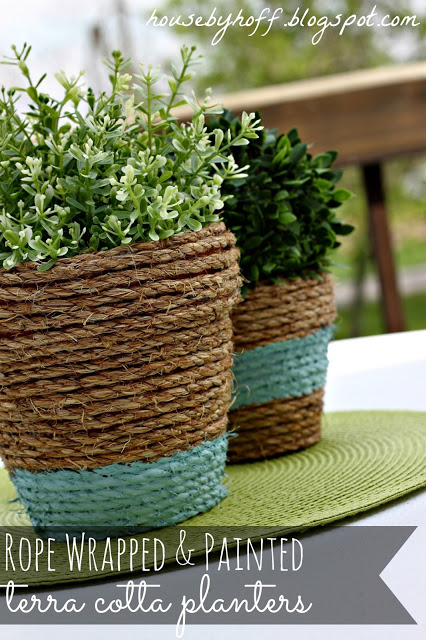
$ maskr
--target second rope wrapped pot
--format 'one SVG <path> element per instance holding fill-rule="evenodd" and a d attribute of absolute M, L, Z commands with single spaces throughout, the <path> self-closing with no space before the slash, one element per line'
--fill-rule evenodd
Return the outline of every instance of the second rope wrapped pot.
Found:
<path fill-rule="evenodd" d="M 232 343 L 231 308 L 239 300 L 240 280 L 235 237 L 220 223 L 164 241 L 139 244 L 60 260 L 51 270 L 40 274 L 33 263 L 21 264 L 11 272 L 0 271 L 0 365 L 1 377 L 0 406 L 0 452 L 21 499 L 38 531 L 45 532 L 51 527 L 124 527 L 153 528 L 180 522 L 217 504 L 226 492 L 222 482 L 227 450 L 226 426 L 231 390 Z"/>
<path fill-rule="evenodd" d="M 307 279 L 284 280 L 278 283 L 260 282 L 235 309 L 233 316 L 235 349 L 237 353 L 234 368 L 236 383 L 234 402 L 230 414 L 231 427 L 236 429 L 238 437 L 230 439 L 230 462 L 240 462 L 271 457 L 302 448 L 317 442 L 320 437 L 324 387 L 328 365 L 327 350 L 336 314 L 331 276 L 325 275 Z"/>

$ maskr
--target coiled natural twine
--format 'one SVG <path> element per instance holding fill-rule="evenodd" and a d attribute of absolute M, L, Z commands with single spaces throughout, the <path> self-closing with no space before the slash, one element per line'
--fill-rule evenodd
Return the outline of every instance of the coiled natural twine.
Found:
<path fill-rule="evenodd" d="M 120 462 L 153 461 L 218 437 L 225 432 L 230 399 L 232 355 L 232 331 L 230 312 L 239 299 L 241 282 L 235 238 L 222 223 L 215 223 L 197 232 L 186 233 L 164 241 L 137 244 L 60 260 L 51 270 L 41 273 L 33 263 L 23 263 L 11 271 L 0 271 L 0 453 L 8 468 L 35 471 L 65 468 L 93 468 Z"/>

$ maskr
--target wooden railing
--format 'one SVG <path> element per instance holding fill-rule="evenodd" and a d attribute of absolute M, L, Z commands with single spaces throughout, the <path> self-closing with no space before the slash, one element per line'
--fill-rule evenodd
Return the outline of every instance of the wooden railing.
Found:
<path fill-rule="evenodd" d="M 224 106 L 236 112 L 260 110 L 265 126 L 284 132 L 296 125 L 303 140 L 312 144 L 314 154 L 331 149 L 339 150 L 339 165 L 361 165 L 367 200 L 372 254 L 378 269 L 380 280 L 385 325 L 388 332 L 404 330 L 403 310 L 395 270 L 382 173 L 382 164 L 388 158 L 426 152 L 426 62 L 341 74 L 230 94 L 221 98 Z M 187 112 L 181 109 L 179 116 L 183 119 Z"/>

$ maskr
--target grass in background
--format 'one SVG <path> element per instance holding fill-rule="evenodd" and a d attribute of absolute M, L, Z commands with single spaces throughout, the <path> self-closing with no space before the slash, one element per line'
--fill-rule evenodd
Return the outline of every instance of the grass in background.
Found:
<path fill-rule="evenodd" d="M 404 309 L 407 326 L 406 330 L 420 330 L 426 328 L 426 292 L 404 298 Z M 385 333 L 382 313 L 379 302 L 371 302 L 365 304 L 362 317 L 363 321 L 362 335 L 375 335 Z M 351 338 L 352 325 L 352 311 L 351 307 L 345 307 L 339 309 L 335 339 Z"/>

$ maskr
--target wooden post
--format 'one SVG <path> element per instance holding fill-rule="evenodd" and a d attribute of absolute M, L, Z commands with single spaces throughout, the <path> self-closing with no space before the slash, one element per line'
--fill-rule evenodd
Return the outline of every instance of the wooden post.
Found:
<path fill-rule="evenodd" d="M 362 169 L 368 204 L 369 223 L 373 257 L 377 266 L 380 280 L 383 312 L 387 333 L 404 331 L 404 322 L 402 302 L 398 287 L 392 249 L 391 237 L 387 214 L 381 165 L 377 163 L 363 165 Z"/>

